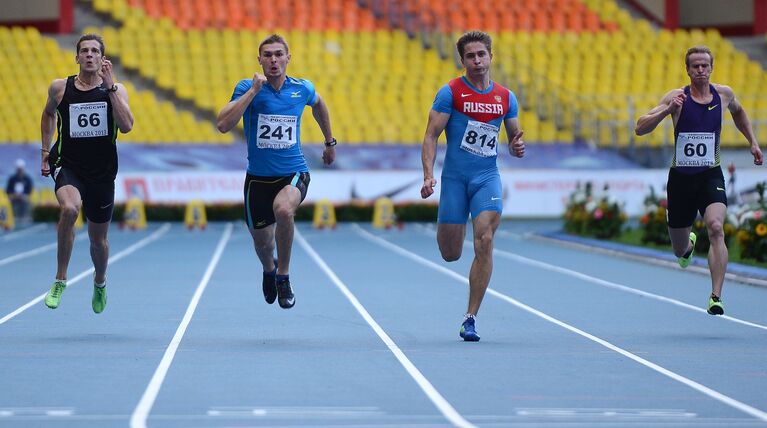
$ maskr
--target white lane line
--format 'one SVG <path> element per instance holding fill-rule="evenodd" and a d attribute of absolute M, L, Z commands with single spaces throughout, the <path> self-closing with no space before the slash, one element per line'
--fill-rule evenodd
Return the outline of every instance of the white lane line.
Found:
<path fill-rule="evenodd" d="M 308 243 L 297 229 L 295 235 L 298 242 L 310 256 L 332 281 L 393 354 L 426 395 L 449 422 L 455 427 L 476 427 L 462 417 L 455 409 L 436 389 L 407 357 L 404 353 L 375 320 L 349 289 Z"/>
<path fill-rule="evenodd" d="M 8 241 L 20 238 L 28 234 L 46 229 L 48 227 L 47 223 L 37 224 L 37 225 L 11 232 L 2 236 L 2 241 Z"/>
<path fill-rule="evenodd" d="M 114 263 L 149 244 L 165 234 L 170 228 L 170 224 L 166 223 L 156 231 L 149 236 L 135 243 L 118 253 L 108 259 L 108 263 Z M 0 325 L 1 325 L 40 302 L 45 298 L 46 292 L 37 297 L 0 319 Z M 91 267 L 72 278 L 67 281 L 67 285 L 70 286 L 89 276 L 94 272 L 94 268 Z"/>
<path fill-rule="evenodd" d="M 690 310 L 708 315 L 705 309 L 671 298 L 648 292 L 588 275 L 583 273 L 519 255 L 505 250 L 494 249 L 494 253 L 502 257 L 510 259 L 520 263 L 546 270 L 569 276 L 601 286 L 629 293 L 675 305 Z M 717 318 L 763 330 L 767 330 L 767 325 L 760 324 L 725 315 Z M 469 241 L 464 241 L 464 246 L 468 248 L 473 248 L 473 244 Z M 434 233 L 432 229 L 424 228 L 424 233 Z"/>
<path fill-rule="evenodd" d="M 520 263 L 569 276 L 601 286 L 618 290 L 648 298 L 668 303 L 701 313 L 708 315 L 706 310 L 675 299 L 655 294 L 630 287 L 584 274 L 579 272 L 529 258 L 513 253 L 502 250 L 494 249 L 494 252 L 500 256 L 516 261 Z M 725 315 L 718 318 L 736 323 L 764 330 L 767 330 L 767 326 L 733 317 Z M 463 244 L 468 247 L 470 244 L 466 242 Z"/>
<path fill-rule="evenodd" d="M 145 428 L 147 418 L 152 408 L 182 339 L 191 321 L 192 317 L 225 248 L 233 229 L 232 223 L 228 223 L 226 226 L 209 264 L 189 304 L 182 320 L 177 329 L 137 406 L 131 415 L 130 428 Z"/>
<path fill-rule="evenodd" d="M 21 253 L 0 260 L 0 266 L 1 266 L 43 253 L 57 248 L 57 242 L 49 244 Z M 88 235 L 84 232 L 82 232 L 75 238 L 75 242 L 83 240 Z"/>
<path fill-rule="evenodd" d="M 579 335 L 657 372 L 689 387 L 720 402 L 743 412 L 767 423 L 767 412 L 755 408 L 667 369 L 621 348 L 605 340 L 577 328 L 492 289 L 488 288 L 486 292 L 523 310 L 563 328 Z M 443 273 L 468 285 L 469 279 L 442 266 L 370 233 L 357 226 L 357 233 L 376 243 L 423 265 Z"/>
<path fill-rule="evenodd" d="M 548 243 L 552 243 L 561 247 L 578 249 L 600 254 L 604 254 L 630 260 L 638 261 L 649 264 L 674 269 L 678 269 L 678 263 L 674 261 L 631 253 L 615 249 L 603 248 L 591 245 L 543 236 L 532 233 L 527 238 Z M 729 271 L 725 273 L 725 279 L 729 281 L 733 281 L 745 284 L 758 286 L 767 287 L 767 280 L 743 275 Z M 685 270 L 707 276 L 711 275 L 707 266 L 690 264 Z"/>

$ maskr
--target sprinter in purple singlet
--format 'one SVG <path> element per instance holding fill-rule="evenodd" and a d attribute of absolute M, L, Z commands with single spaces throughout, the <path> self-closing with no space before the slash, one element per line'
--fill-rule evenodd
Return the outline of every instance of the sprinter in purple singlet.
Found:
<path fill-rule="evenodd" d="M 737 129 L 747 138 L 755 165 L 763 165 L 763 156 L 747 114 L 730 87 L 710 82 L 714 59 L 711 50 L 703 45 L 688 49 L 685 58 L 686 69 L 691 85 L 669 91 L 656 107 L 638 119 L 636 126 L 636 135 L 643 135 L 653 131 L 667 115 L 671 115 L 674 125 L 675 149 L 668 178 L 667 189 L 668 208 L 667 215 L 668 228 L 674 253 L 681 267 L 686 268 L 692 258 L 697 237 L 691 230 L 698 212 L 703 216 L 710 242 L 708 261 L 712 284 L 707 311 L 713 315 L 724 315 L 724 308 L 720 298 L 728 259 L 728 251 L 725 243 L 723 228 L 726 215 L 727 203 L 724 178 L 720 165 L 720 136 L 722 121 L 725 110 L 729 110 Z"/>

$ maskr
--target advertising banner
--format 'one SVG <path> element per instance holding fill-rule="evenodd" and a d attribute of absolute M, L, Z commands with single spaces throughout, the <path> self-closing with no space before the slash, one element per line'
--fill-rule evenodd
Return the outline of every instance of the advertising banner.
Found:
<path fill-rule="evenodd" d="M 623 203 L 628 216 L 639 216 L 643 210 L 643 202 L 652 187 L 657 194 L 664 194 L 668 170 L 652 169 L 642 170 L 633 169 L 629 170 L 501 170 L 501 179 L 503 184 L 504 217 L 559 217 L 563 212 L 567 199 L 577 186 L 590 181 L 596 198 L 606 192 L 609 197 Z M 242 203 L 245 172 L 219 172 L 156 172 L 119 174 L 116 186 L 116 198 L 118 203 L 124 202 L 131 197 L 138 197 L 146 203 L 183 204 L 196 198 L 207 204 L 224 203 Z M 345 171 L 311 171 L 311 180 L 306 202 L 314 202 L 326 198 L 336 205 L 355 201 L 371 203 L 382 197 L 388 197 L 395 203 L 438 203 L 441 183 L 439 177 L 440 171 L 436 172 L 438 182 L 434 194 L 427 200 L 421 199 L 420 194 L 423 179 L 421 170 L 367 171 L 363 170 Z M 737 191 L 742 191 L 753 187 L 757 182 L 766 178 L 759 169 L 738 171 Z"/>

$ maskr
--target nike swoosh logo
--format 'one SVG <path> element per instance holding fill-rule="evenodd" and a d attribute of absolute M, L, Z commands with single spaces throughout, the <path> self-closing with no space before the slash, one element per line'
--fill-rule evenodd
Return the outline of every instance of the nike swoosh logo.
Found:
<path fill-rule="evenodd" d="M 352 184 L 351 195 L 352 200 L 359 199 L 376 200 L 382 197 L 387 197 L 393 199 L 395 196 L 404 191 L 414 184 L 416 184 L 422 180 L 418 179 L 411 182 L 392 189 L 371 197 L 363 197 L 357 192 L 356 187 L 356 182 Z"/>
<path fill-rule="evenodd" d="M 497 197 L 491 197 L 492 202 L 493 201 L 497 200 L 501 200 L 503 198 Z"/>
<path fill-rule="evenodd" d="M 463 98 L 467 97 L 471 95 L 470 93 L 461 93 L 461 97 Z"/>
<path fill-rule="evenodd" d="M 111 203 L 105 206 L 100 207 L 100 209 L 105 209 L 111 206 L 113 204 Z"/>
<path fill-rule="evenodd" d="M 717 105 L 711 106 L 708 107 L 709 112 L 710 111 L 712 110 L 718 106 L 718 103 Z"/>
<path fill-rule="evenodd" d="M 716 187 L 717 190 L 721 191 L 725 191 L 725 190 L 724 188 Z"/>

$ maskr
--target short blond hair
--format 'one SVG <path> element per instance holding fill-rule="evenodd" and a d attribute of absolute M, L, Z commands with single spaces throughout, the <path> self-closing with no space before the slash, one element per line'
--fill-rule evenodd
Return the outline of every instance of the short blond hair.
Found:
<path fill-rule="evenodd" d="M 700 45 L 689 48 L 687 52 L 685 57 L 685 61 L 686 67 L 690 67 L 690 62 L 689 57 L 693 54 L 699 53 L 708 54 L 710 59 L 710 66 L 713 67 L 714 61 L 714 57 L 711 50 L 706 46 Z"/>

